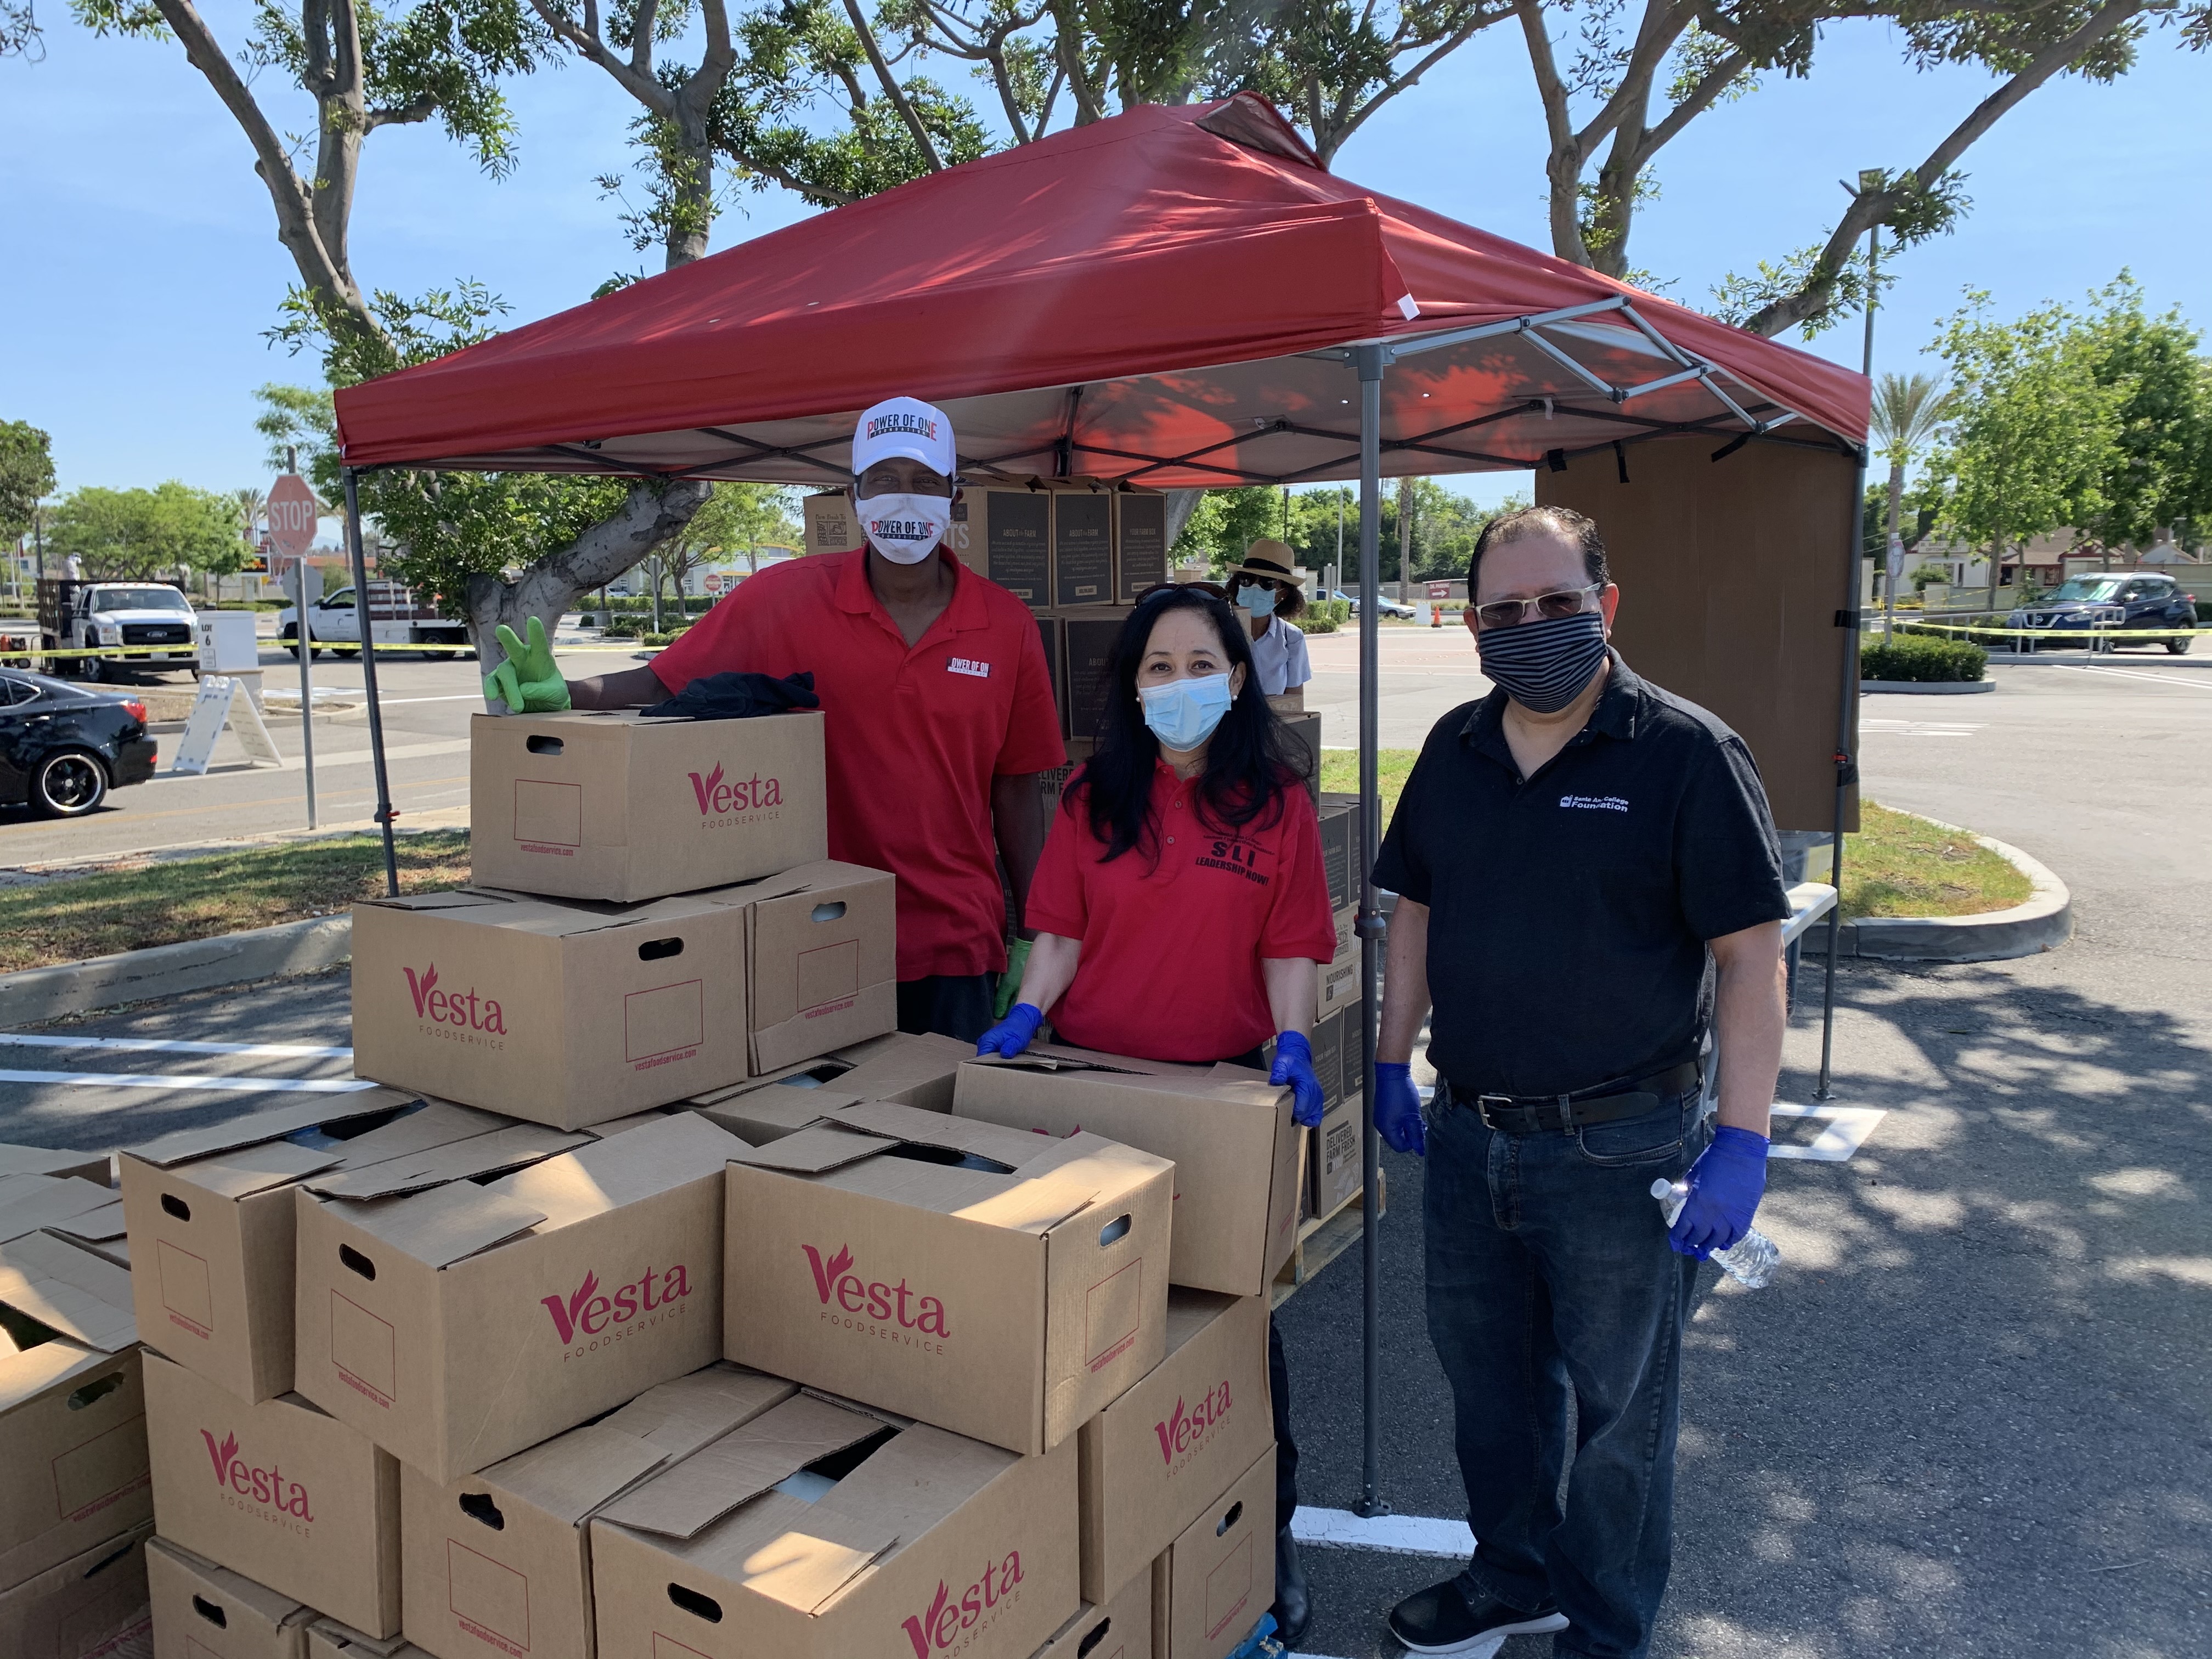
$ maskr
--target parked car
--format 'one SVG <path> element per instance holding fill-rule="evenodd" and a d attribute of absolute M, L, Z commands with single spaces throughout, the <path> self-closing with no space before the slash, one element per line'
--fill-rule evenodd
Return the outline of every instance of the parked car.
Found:
<path fill-rule="evenodd" d="M 463 647 L 469 643 L 465 623 L 441 616 L 436 608 L 402 585 L 374 579 L 368 584 L 370 620 L 374 640 L 380 645 Z M 360 627 L 353 586 L 348 586 L 324 596 L 309 607 L 309 640 L 318 656 L 325 647 L 343 655 L 357 654 Z M 279 641 L 296 659 L 300 650 L 295 607 L 288 605 L 276 617 Z M 458 654 L 473 659 L 475 652 L 441 652 L 425 653 L 438 656 Z"/>
<path fill-rule="evenodd" d="M 46 817 L 77 817 L 98 809 L 112 788 L 143 782 L 154 775 L 158 746 L 147 732 L 145 704 L 131 696 L 87 689 L 45 676 L 13 670 L 0 672 L 0 805 L 27 805 Z"/>
<path fill-rule="evenodd" d="M 2166 574 L 2121 572 L 2071 576 L 2045 597 L 2013 610 L 2007 617 L 2008 628 L 2023 630 L 2100 630 L 2111 646 L 2162 644 L 2171 654 L 2185 654 L 2193 644 L 2192 635 L 2166 630 L 2197 627 L 2197 613 L 2191 596 Z M 2093 642 L 2086 638 L 2054 639 L 2053 645 L 2078 649 Z M 2038 642 L 2032 638 L 2019 642 L 2031 651 Z"/>
<path fill-rule="evenodd" d="M 1410 619 L 1417 615 L 1413 607 L 1394 601 L 1377 593 L 1378 615 Z M 1332 591 L 1327 597 L 1349 604 L 1354 616 L 1358 615 L 1360 600 L 1357 594 L 1339 589 Z"/>

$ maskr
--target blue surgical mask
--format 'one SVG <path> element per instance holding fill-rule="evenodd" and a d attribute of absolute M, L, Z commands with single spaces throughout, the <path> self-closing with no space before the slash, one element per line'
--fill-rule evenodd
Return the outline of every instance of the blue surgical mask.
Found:
<path fill-rule="evenodd" d="M 1233 704 L 1228 674 L 1217 674 L 1177 680 L 1164 685 L 1139 688 L 1139 696 L 1146 724 L 1164 748 L 1181 752 L 1194 750 L 1207 741 Z"/>
<path fill-rule="evenodd" d="M 1276 606 L 1277 596 L 1273 586 L 1263 584 L 1247 584 L 1240 587 L 1237 597 L 1238 605 L 1254 617 L 1273 615 Z"/>

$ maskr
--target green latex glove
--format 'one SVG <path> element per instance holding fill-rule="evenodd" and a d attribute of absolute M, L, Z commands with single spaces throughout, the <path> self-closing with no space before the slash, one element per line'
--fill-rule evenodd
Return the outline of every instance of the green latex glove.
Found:
<path fill-rule="evenodd" d="M 1004 1021 L 1018 996 L 1033 941 L 1016 938 L 1009 945 L 1007 967 L 999 981 L 994 1009 L 994 1018 Z"/>
<path fill-rule="evenodd" d="M 541 619 L 532 616 L 526 622 L 527 644 L 506 624 L 497 625 L 495 635 L 506 659 L 483 681 L 485 698 L 502 700 L 511 714 L 561 711 L 573 707 L 567 683 L 556 667 Z"/>

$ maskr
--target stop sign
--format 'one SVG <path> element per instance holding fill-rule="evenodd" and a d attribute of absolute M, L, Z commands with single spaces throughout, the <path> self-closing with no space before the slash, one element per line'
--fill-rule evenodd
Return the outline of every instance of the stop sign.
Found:
<path fill-rule="evenodd" d="M 290 558 L 302 556 L 313 545 L 320 507 L 311 488 L 301 476 L 288 473 L 276 479 L 267 497 L 267 518 L 270 544 L 276 552 Z"/>

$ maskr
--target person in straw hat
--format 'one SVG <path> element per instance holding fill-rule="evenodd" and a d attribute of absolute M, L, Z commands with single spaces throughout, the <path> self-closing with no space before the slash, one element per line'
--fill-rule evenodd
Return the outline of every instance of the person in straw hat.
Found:
<path fill-rule="evenodd" d="M 1303 709 L 1303 687 L 1311 678 L 1304 635 L 1293 620 L 1304 610 L 1304 594 L 1294 573 L 1292 551 L 1281 541 L 1261 538 L 1250 543 L 1243 562 L 1228 573 L 1227 594 L 1244 619 L 1250 637 L 1252 656 L 1263 695 L 1272 699 L 1290 697 L 1291 702 L 1274 704 L 1279 713 Z"/>

